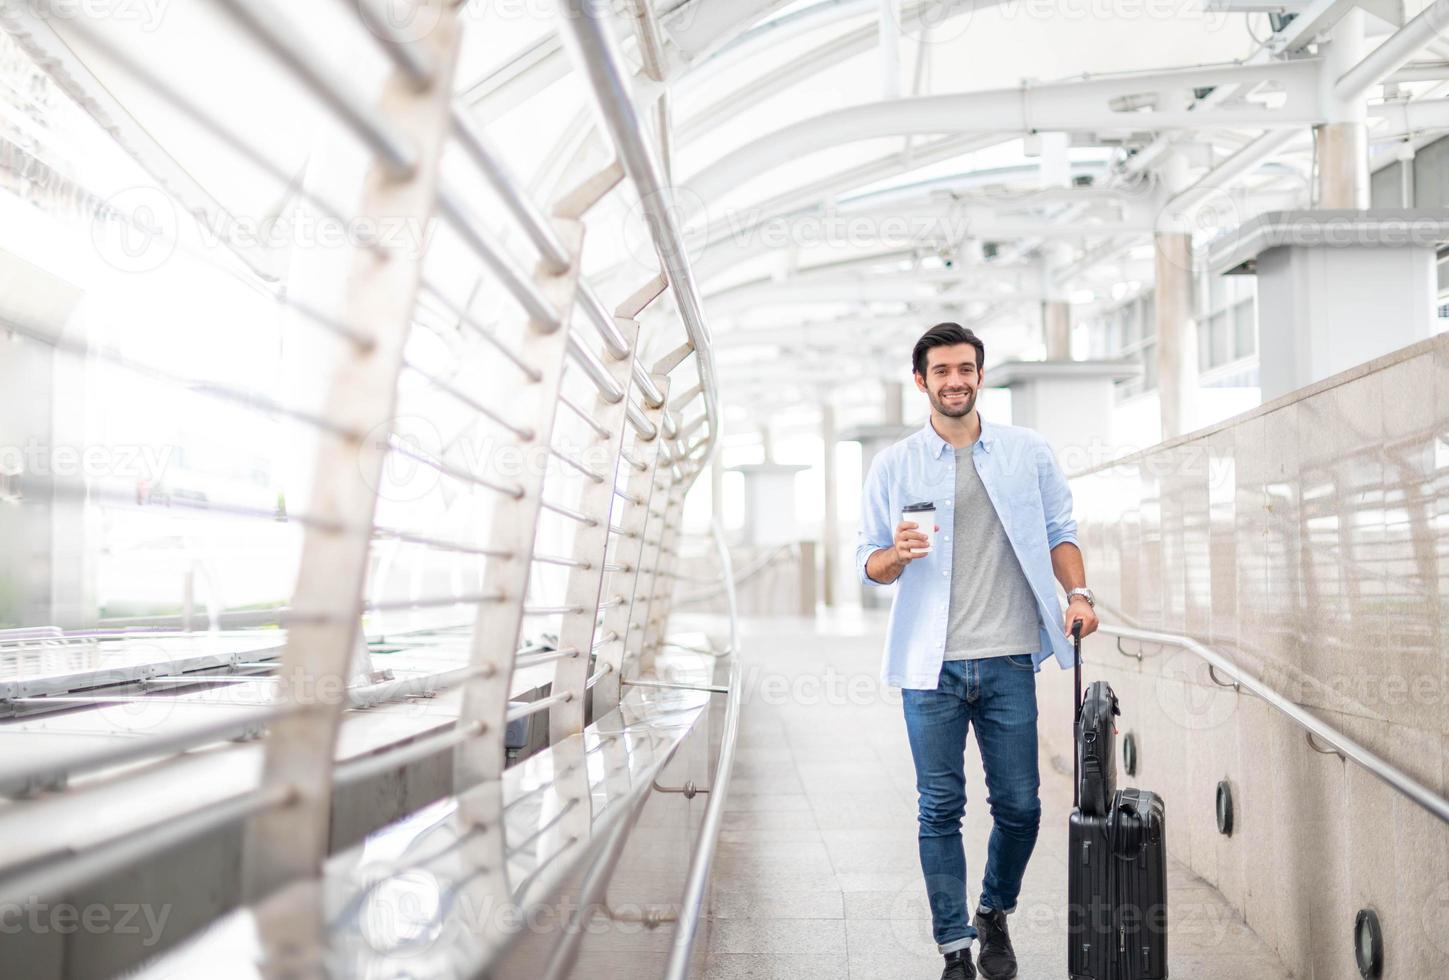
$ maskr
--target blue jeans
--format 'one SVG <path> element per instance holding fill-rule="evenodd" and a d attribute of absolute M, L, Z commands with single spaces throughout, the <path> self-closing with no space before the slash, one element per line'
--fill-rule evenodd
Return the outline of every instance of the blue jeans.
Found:
<path fill-rule="evenodd" d="M 965 882 L 966 864 L 960 826 L 966 806 L 964 758 L 968 729 L 974 724 L 988 791 L 987 801 L 993 821 L 979 906 L 1011 913 L 1016 907 L 1024 872 L 1036 841 L 1040 824 L 1036 683 L 1031 654 L 944 662 L 935 690 L 904 689 L 902 693 L 907 732 L 914 761 L 919 802 L 919 853 L 933 919 L 933 935 L 942 953 L 968 947 L 977 934 L 969 919 Z"/>

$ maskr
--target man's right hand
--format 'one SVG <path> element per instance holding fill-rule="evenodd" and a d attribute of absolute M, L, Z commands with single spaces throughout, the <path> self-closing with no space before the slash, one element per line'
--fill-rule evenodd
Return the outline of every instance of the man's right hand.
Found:
<path fill-rule="evenodd" d="M 917 522 L 903 521 L 897 526 L 894 541 L 894 555 L 896 563 L 902 569 L 912 561 L 924 557 L 928 553 L 930 539 L 924 532 L 920 531 Z M 933 525 L 935 530 L 939 531 L 939 525 Z"/>
<path fill-rule="evenodd" d="M 867 560 L 865 571 L 867 578 L 879 584 L 889 584 L 897 580 L 908 564 L 919 558 L 925 557 L 925 553 L 913 553 L 913 548 L 928 548 L 929 542 L 927 535 L 918 530 L 919 525 L 913 522 L 904 521 L 897 526 L 893 543 L 890 548 L 881 548 L 872 553 Z M 935 530 L 939 532 L 939 525 L 934 525 Z"/>

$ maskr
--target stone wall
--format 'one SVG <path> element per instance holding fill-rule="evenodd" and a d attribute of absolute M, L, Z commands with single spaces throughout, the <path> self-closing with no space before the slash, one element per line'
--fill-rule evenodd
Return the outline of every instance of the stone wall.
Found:
<path fill-rule="evenodd" d="M 1449 633 L 1443 625 L 1449 606 L 1449 337 L 1436 338 L 1344 373 L 1223 423 L 1073 479 L 1090 581 L 1107 605 L 1103 619 L 1194 636 L 1441 794 L 1449 790 Z M 1387 952 L 1383 976 L 1411 980 L 1449 976 L 1449 828 L 1361 768 L 1313 750 L 1302 731 L 1258 698 L 1215 685 L 1204 664 L 1189 653 L 1097 636 L 1085 644 L 1086 677 L 1109 679 L 1124 703 L 1119 732 L 1133 732 L 1138 748 L 1138 774 L 1120 780 L 1164 795 L 1173 854 L 1221 890 L 1297 975 L 1314 980 L 1357 978 L 1351 939 L 1356 911 L 1372 907 L 1382 922 Z M 1214 792 L 1220 780 L 1231 785 L 1236 819 L 1231 837 L 1218 834 Z M 1042 685 L 1043 717 L 1066 717 L 1071 685 L 1053 680 Z M 1042 725 L 1059 752 L 1067 748 L 1068 727 Z M 1174 913 L 1192 915 L 1191 896 L 1177 895 Z"/>

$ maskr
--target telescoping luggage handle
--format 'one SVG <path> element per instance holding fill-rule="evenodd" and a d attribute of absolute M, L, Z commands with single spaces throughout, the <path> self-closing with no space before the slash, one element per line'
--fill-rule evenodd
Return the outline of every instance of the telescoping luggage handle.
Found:
<path fill-rule="evenodd" d="M 1081 652 L 1081 640 L 1082 620 L 1075 620 L 1071 628 L 1074 647 L 1074 700 L 1075 708 L 1073 722 L 1073 752 L 1073 781 L 1074 807 L 1080 807 L 1080 753 L 1076 747 L 1077 730 L 1083 706 Z"/>

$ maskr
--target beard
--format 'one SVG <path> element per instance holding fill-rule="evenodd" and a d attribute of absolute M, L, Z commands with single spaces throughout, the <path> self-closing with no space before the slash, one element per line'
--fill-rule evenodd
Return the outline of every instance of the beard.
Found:
<path fill-rule="evenodd" d="M 977 397 L 977 389 L 967 389 L 966 398 L 956 403 L 947 403 L 942 395 L 928 391 L 929 399 L 934 410 L 943 416 L 955 418 L 963 417 L 970 414 L 974 410 Z"/>

